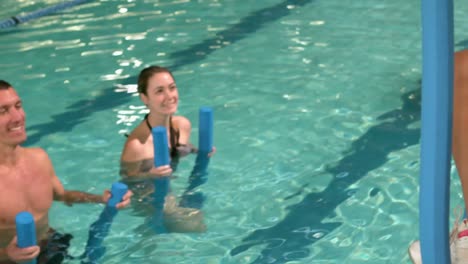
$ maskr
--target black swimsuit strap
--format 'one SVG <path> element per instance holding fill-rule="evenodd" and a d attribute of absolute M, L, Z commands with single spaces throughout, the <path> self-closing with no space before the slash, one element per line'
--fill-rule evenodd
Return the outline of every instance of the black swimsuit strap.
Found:
<path fill-rule="evenodd" d="M 148 118 L 149 114 L 146 114 L 144 118 L 147 125 L 150 131 L 152 130 L 152 127 L 150 123 L 149 122 Z"/>
<path fill-rule="evenodd" d="M 150 132 L 152 131 L 152 127 L 150 123 L 149 122 L 148 118 L 149 114 L 146 114 L 144 118 L 144 119 L 146 123 L 148 128 L 149 128 Z M 128 137 L 129 137 L 130 134 L 126 133 L 125 136 Z"/>
<path fill-rule="evenodd" d="M 178 140 L 179 142 L 179 131 L 174 128 L 173 125 L 172 120 L 172 116 L 171 116 L 169 121 L 170 125 L 169 127 L 170 131 L 170 136 L 171 148 L 170 153 L 173 158 L 177 156 L 178 155 L 177 148 L 179 145 Z"/>
<path fill-rule="evenodd" d="M 174 128 L 172 122 L 172 116 L 170 116 L 169 123 L 169 141 L 171 145 L 170 152 L 170 156 L 173 158 L 177 156 L 178 155 L 176 146 L 179 146 L 178 140 L 179 142 L 179 131 Z M 149 114 L 146 114 L 144 119 L 150 131 L 152 130 L 152 127 L 148 119 Z"/>

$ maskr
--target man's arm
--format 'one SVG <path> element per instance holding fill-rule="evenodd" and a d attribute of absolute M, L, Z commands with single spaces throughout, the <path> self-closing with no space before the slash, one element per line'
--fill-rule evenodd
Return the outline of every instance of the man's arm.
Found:
<path fill-rule="evenodd" d="M 59 179 L 56 175 L 54 171 L 52 163 L 50 159 L 47 154 L 45 162 L 42 164 L 46 164 L 52 181 L 53 188 L 54 200 L 58 201 L 62 201 L 68 205 L 72 205 L 74 203 L 105 203 L 104 195 L 97 195 L 83 192 L 79 191 L 71 191 L 65 190 L 62 184 Z"/>
<path fill-rule="evenodd" d="M 48 175 L 49 175 L 52 182 L 53 192 L 53 196 L 54 200 L 58 201 L 62 201 L 68 205 L 72 205 L 74 203 L 107 203 L 111 196 L 109 189 L 104 191 L 103 195 L 97 195 L 84 192 L 80 191 L 69 191 L 65 190 L 62 184 L 59 179 L 56 175 L 54 171 L 52 163 L 50 159 L 45 151 L 42 152 L 45 154 L 40 157 L 40 164 L 45 167 L 43 168 Z M 122 197 L 122 201 L 117 204 L 116 207 L 118 209 L 126 207 L 130 204 L 130 199 L 133 194 L 130 190 Z"/>
<path fill-rule="evenodd" d="M 54 173 L 52 179 L 53 183 L 54 195 L 54 200 L 63 202 L 68 205 L 71 205 L 75 203 L 104 203 L 104 197 L 101 195 L 97 195 L 79 191 L 69 190 L 65 190 L 62 184 L 58 178 Z"/>

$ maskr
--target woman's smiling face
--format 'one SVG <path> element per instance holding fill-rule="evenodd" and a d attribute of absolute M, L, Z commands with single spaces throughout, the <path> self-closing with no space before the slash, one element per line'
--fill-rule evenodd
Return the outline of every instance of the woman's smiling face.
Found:
<path fill-rule="evenodd" d="M 170 115 L 174 114 L 177 110 L 178 104 L 178 90 L 175 82 L 171 74 L 167 72 L 160 72 L 151 76 L 148 80 L 147 85 L 146 94 L 140 94 L 141 100 L 147 105 L 151 112 L 158 113 L 166 115 Z"/>

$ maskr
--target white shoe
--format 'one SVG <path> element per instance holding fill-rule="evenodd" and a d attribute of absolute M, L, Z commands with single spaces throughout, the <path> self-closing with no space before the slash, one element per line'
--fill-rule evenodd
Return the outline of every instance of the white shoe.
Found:
<path fill-rule="evenodd" d="M 450 246 L 451 264 L 464 264 L 468 263 L 468 219 L 464 219 L 460 224 L 458 216 L 452 230 L 450 234 L 449 243 L 450 241 Z M 414 264 L 422 264 L 422 261 L 420 245 L 420 241 L 415 241 L 409 247 L 408 251 L 410 258 Z"/>
<path fill-rule="evenodd" d="M 459 264 L 468 263 L 468 220 L 464 219 L 460 225 L 456 224 L 453 229 L 450 236 L 451 254 L 452 264 Z"/>
<path fill-rule="evenodd" d="M 412 262 L 415 264 L 422 264 L 422 258 L 421 256 L 420 241 L 418 240 L 412 243 L 408 249 L 408 253 Z"/>

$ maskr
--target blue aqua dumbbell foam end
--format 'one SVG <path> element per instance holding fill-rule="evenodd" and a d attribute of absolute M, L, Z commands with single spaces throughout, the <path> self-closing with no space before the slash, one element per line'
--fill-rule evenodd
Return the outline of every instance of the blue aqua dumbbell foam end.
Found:
<path fill-rule="evenodd" d="M 170 160 L 168 146 L 167 131 L 166 127 L 162 126 L 159 126 L 152 128 L 153 141 L 154 151 L 154 166 L 157 167 L 170 164 Z M 169 190 L 169 177 L 162 177 L 154 180 L 156 191 L 154 194 L 155 202 L 157 206 L 164 206 L 165 197 Z"/>
<path fill-rule="evenodd" d="M 167 132 L 166 127 L 162 126 L 158 126 L 153 128 L 152 129 L 153 140 L 154 150 L 154 158 L 155 156 L 154 163 L 155 167 L 157 167 L 170 164 L 169 154 L 168 147 Z"/>
<path fill-rule="evenodd" d="M 196 208 L 200 209 L 203 205 L 204 199 L 205 199 L 203 194 L 195 189 L 199 186 L 207 181 L 208 172 L 207 171 L 210 159 L 207 155 L 213 150 L 213 131 L 214 127 L 213 122 L 213 108 L 204 106 L 199 108 L 199 138 L 198 144 L 199 148 L 193 169 L 189 178 L 189 185 L 183 195 L 180 203 L 181 207 Z"/>
<path fill-rule="evenodd" d="M 86 258 L 80 263 L 98 263 L 97 261 L 103 256 L 105 252 L 105 247 L 101 245 L 104 239 L 105 239 L 109 232 L 113 219 L 117 215 L 118 211 L 115 207 L 122 199 L 122 198 L 128 190 L 128 186 L 120 182 L 116 182 L 112 184 L 111 191 L 111 197 L 108 201 L 107 204 L 101 213 L 97 221 L 96 221 L 90 226 L 87 244 L 84 252 L 81 258 Z"/>
<path fill-rule="evenodd" d="M 36 237 L 36 233 L 34 219 L 31 213 L 27 212 L 21 212 L 16 215 L 16 228 L 17 234 L 18 246 L 22 248 L 32 246 L 37 244 Z"/>
<path fill-rule="evenodd" d="M 203 153 L 207 153 L 211 152 L 213 144 L 213 111 L 211 107 L 201 107 L 199 110 L 199 151 Z"/>
<path fill-rule="evenodd" d="M 163 177 L 154 179 L 155 192 L 153 194 L 153 205 L 156 210 L 155 210 L 150 222 L 152 227 L 156 233 L 166 233 L 164 222 L 163 210 L 165 202 L 165 198 L 169 191 L 169 177 Z M 162 126 L 159 126 L 152 128 L 153 143 L 154 151 L 154 166 L 157 167 L 170 164 L 169 150 L 168 148 L 167 131 L 166 127 Z"/>
<path fill-rule="evenodd" d="M 120 182 L 115 182 L 117 183 L 113 183 L 111 189 L 111 197 L 108 201 L 107 206 L 115 207 L 121 201 L 123 197 L 127 192 L 128 191 L 128 187 L 127 185 Z"/>
<path fill-rule="evenodd" d="M 23 248 L 32 246 L 37 245 L 36 232 L 35 224 L 34 219 L 31 213 L 25 211 L 17 214 L 15 219 L 16 223 L 17 243 L 18 247 Z M 35 264 L 37 260 L 31 260 L 26 264 Z"/>

